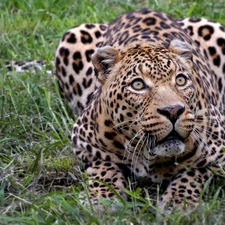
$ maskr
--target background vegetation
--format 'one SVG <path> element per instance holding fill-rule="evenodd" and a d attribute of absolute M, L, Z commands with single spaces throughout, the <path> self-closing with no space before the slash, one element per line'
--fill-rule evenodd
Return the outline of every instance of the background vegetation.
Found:
<path fill-rule="evenodd" d="M 85 189 L 85 177 L 79 170 L 78 163 L 71 150 L 70 132 L 74 119 L 69 110 L 60 99 L 56 86 L 54 78 L 43 71 L 38 71 L 34 74 L 28 72 L 21 74 L 14 72 L 8 73 L 3 67 L 0 72 L 0 224 L 108 224 L 158 224 L 166 219 L 168 224 L 224 224 L 225 218 L 225 209 L 223 184 L 217 185 L 211 188 L 198 208 L 191 214 L 175 212 L 171 216 L 166 215 L 162 218 L 157 216 L 157 211 L 152 204 L 145 188 L 129 193 L 133 201 L 129 202 L 119 201 L 124 207 L 116 214 L 107 213 L 96 215 L 93 210 L 83 206 L 79 203 L 78 194 Z M 47 69 L 52 69 L 50 61 L 54 59 L 54 51 L 61 36 L 67 29 L 77 24 L 90 22 L 94 23 L 111 21 L 122 12 L 146 7 L 163 11 L 174 17 L 206 17 L 217 21 L 225 25 L 225 0 L 219 0 L 148 0 L 102 0 L 45 0 L 0 0 L 0 65 L 4 65 L 5 60 L 19 60 L 42 59 L 47 60 Z M 141 193 L 146 193 L 145 199 Z"/>

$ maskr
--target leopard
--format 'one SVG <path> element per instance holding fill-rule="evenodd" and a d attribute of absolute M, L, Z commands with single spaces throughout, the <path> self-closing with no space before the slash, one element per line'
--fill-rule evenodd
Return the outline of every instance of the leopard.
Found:
<path fill-rule="evenodd" d="M 176 208 L 183 210 L 187 208 L 190 210 L 198 206 L 200 195 L 206 182 L 213 174 L 221 172 L 220 167 L 225 168 L 225 154 L 223 148 L 225 144 L 225 123 L 224 118 L 225 88 L 225 29 L 221 24 L 202 18 L 196 18 L 174 19 L 162 12 L 148 9 L 130 11 L 121 15 L 113 21 L 105 24 L 82 24 L 72 28 L 65 32 L 58 45 L 55 56 L 56 75 L 62 96 L 67 99 L 72 109 L 78 116 L 72 130 L 73 152 L 83 162 L 85 170 L 89 178 L 89 194 L 93 202 L 98 202 L 102 199 L 113 199 L 117 197 L 109 186 L 118 192 L 123 198 L 127 200 L 126 190 L 129 186 L 129 177 L 134 176 L 138 179 L 144 177 L 154 183 L 167 182 L 168 184 L 158 203 L 159 209 L 166 210 L 170 213 Z"/>
<path fill-rule="evenodd" d="M 55 56 L 55 75 L 61 95 L 68 103 L 77 118 L 72 129 L 72 136 L 73 152 L 82 163 L 88 178 L 88 193 L 92 203 L 96 205 L 97 209 L 103 210 L 98 203 L 105 199 L 114 200 L 118 193 L 123 199 L 128 200 L 126 191 L 130 186 L 130 177 L 138 179 L 143 177 L 153 183 L 167 183 L 166 187 L 157 203 L 160 210 L 170 213 L 175 209 L 186 210 L 194 210 L 199 204 L 199 199 L 205 184 L 213 176 L 221 177 L 221 168 L 225 170 L 225 123 L 224 114 L 225 92 L 225 28 L 219 23 L 203 18 L 185 18 L 181 19 L 173 18 L 165 13 L 149 9 L 142 9 L 123 13 L 114 20 L 108 23 L 86 23 L 71 28 L 64 33 L 57 46 Z"/>

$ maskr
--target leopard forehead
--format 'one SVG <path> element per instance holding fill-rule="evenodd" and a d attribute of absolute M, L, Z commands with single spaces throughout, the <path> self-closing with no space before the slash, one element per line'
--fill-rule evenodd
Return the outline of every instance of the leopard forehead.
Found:
<path fill-rule="evenodd" d="M 132 46 L 124 49 L 121 53 L 121 57 L 118 63 L 114 65 L 110 70 L 111 75 L 110 75 L 107 83 L 110 84 L 114 81 L 119 84 L 123 84 L 133 79 L 138 76 L 151 82 L 155 85 L 158 83 L 164 83 L 171 80 L 176 74 L 181 73 L 185 73 L 192 80 L 192 65 L 183 57 L 160 45 L 139 44 L 135 43 L 137 44 L 132 44 Z M 114 88 L 119 89 L 118 85 Z"/>
<path fill-rule="evenodd" d="M 144 75 L 148 75 L 149 79 L 151 77 L 152 80 L 161 80 L 170 78 L 173 73 L 181 66 L 178 62 L 178 57 L 177 57 L 172 53 L 167 50 L 167 49 L 155 47 L 141 47 L 137 48 L 128 49 L 121 63 L 122 69 L 128 72 L 127 77 L 132 73 L 136 75 L 140 74 Z"/>

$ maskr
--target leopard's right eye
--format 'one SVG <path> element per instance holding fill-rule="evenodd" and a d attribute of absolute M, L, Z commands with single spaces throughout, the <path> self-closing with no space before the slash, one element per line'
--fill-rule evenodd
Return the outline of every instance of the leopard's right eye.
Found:
<path fill-rule="evenodd" d="M 142 79 L 138 78 L 138 79 L 133 80 L 130 85 L 135 91 L 139 91 L 145 89 L 146 88 L 146 84 L 145 83 Z"/>

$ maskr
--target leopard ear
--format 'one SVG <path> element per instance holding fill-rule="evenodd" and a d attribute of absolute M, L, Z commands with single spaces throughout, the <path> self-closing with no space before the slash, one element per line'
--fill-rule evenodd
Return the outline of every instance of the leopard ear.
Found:
<path fill-rule="evenodd" d="M 177 39 L 175 39 L 171 41 L 168 47 L 168 49 L 169 49 L 174 53 L 179 55 L 183 58 L 189 63 L 191 63 L 193 54 L 193 49 L 191 45 L 185 42 L 181 41 Z"/>
<path fill-rule="evenodd" d="M 94 66 L 95 72 L 98 80 L 103 84 L 107 78 L 107 76 L 117 62 L 119 61 L 120 57 L 120 53 L 114 48 L 110 46 L 104 46 L 106 47 L 98 48 L 92 56 L 92 62 Z"/>

